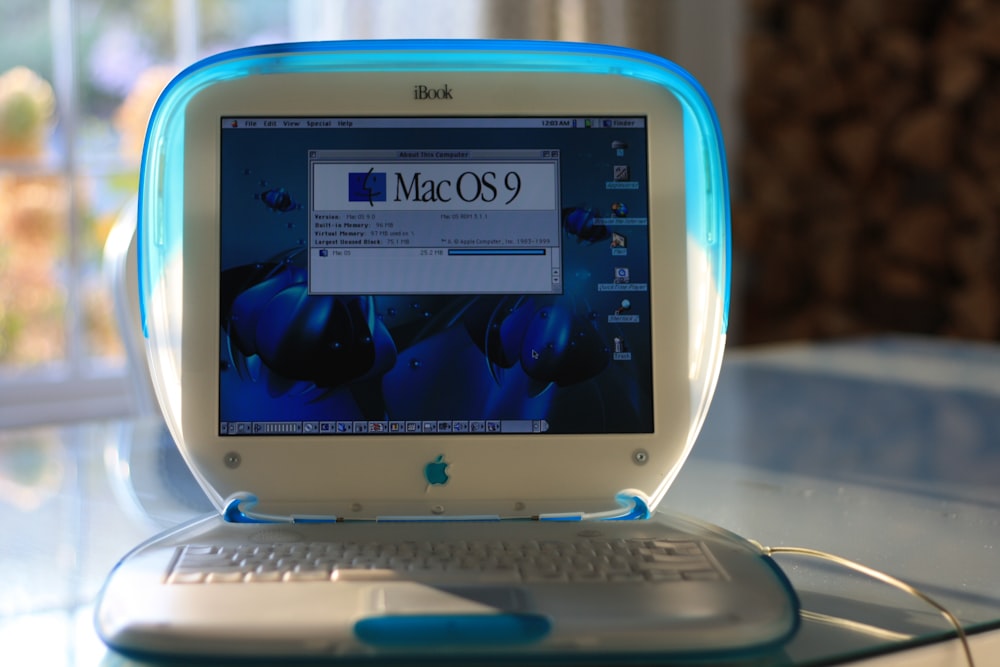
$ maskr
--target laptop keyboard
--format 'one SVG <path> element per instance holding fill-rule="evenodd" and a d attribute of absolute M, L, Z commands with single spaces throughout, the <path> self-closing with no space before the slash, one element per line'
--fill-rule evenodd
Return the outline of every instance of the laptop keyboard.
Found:
<path fill-rule="evenodd" d="M 584 582 L 647 582 L 716 581 L 725 579 L 724 573 L 701 542 L 645 539 L 606 539 L 600 540 L 503 542 L 487 541 L 360 543 L 349 542 L 227 546 L 209 545 L 190 545 L 180 548 L 167 575 L 167 583 L 227 583 L 321 581 L 442 580 L 453 581 L 466 579 L 480 583 Z"/>

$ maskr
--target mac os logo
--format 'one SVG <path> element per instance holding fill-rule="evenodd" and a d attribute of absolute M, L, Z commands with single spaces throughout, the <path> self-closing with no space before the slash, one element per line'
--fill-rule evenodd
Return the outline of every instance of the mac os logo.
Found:
<path fill-rule="evenodd" d="M 387 194 L 387 176 L 385 172 L 374 172 L 373 168 L 365 172 L 348 172 L 348 202 L 367 202 L 373 207 L 375 202 L 385 202 Z"/>

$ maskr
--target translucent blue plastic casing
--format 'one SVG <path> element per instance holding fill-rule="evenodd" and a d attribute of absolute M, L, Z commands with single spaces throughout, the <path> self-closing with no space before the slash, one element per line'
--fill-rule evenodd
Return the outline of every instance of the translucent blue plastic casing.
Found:
<path fill-rule="evenodd" d="M 616 76 L 647 82 L 671 91 L 682 108 L 686 207 L 689 342 L 688 346 L 691 423 L 683 453 L 658 488 L 645 491 L 649 507 L 654 509 L 688 453 L 702 424 L 718 377 L 726 332 L 729 294 L 730 222 L 727 175 L 722 138 L 716 116 L 703 89 L 685 70 L 661 58 L 629 49 L 599 45 L 519 41 L 371 41 L 283 44 L 242 49 L 208 58 L 181 72 L 163 92 L 151 116 L 142 162 L 139 201 L 139 270 L 143 328 L 147 337 L 151 373 L 167 423 L 184 450 L 180 416 L 182 283 L 183 277 L 185 111 L 198 93 L 213 85 L 250 76 L 287 73 L 345 72 L 535 72 Z M 222 498 L 212 497 L 222 509 Z"/>

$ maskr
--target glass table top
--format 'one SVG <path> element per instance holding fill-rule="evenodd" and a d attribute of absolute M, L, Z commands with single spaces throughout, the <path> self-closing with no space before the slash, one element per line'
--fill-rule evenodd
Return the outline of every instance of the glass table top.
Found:
<path fill-rule="evenodd" d="M 1000 440 L 1000 347 L 908 338 L 889 338 L 820 345 L 793 345 L 730 351 L 701 438 L 660 508 L 705 519 L 768 546 L 802 546 L 838 554 L 903 579 L 946 605 L 972 634 L 1000 627 Z M 0 629 L 0 664 L 79 665 L 142 665 L 105 649 L 93 629 L 93 602 L 107 573 L 129 549 L 167 527 L 211 510 L 158 420 L 89 423 L 0 431 Z M 950 636 L 950 626 L 936 610 L 913 597 L 827 562 L 780 554 L 776 558 L 796 588 L 803 607 L 801 629 L 786 646 L 749 664 L 823 664 L 899 651 Z"/>

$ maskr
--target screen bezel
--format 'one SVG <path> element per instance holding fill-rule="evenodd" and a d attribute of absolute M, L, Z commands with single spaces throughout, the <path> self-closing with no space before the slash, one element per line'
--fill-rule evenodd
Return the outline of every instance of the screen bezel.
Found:
<path fill-rule="evenodd" d="M 250 491 L 260 499 L 260 510 L 280 514 L 314 514 L 358 518 L 392 515 L 472 515 L 529 516 L 548 513 L 600 511 L 615 507 L 615 494 L 630 487 L 651 495 L 674 473 L 686 454 L 691 422 L 689 372 L 688 251 L 685 211 L 683 114 L 678 100 L 664 87 L 625 77 L 567 73 L 507 72 L 344 72 L 253 75 L 205 88 L 192 98 L 185 113 L 183 269 L 183 309 L 181 423 L 185 453 L 203 479 L 223 499 L 239 491 Z M 653 434 L 423 437 L 375 436 L 243 437 L 236 439 L 218 436 L 219 181 L 221 117 L 244 116 L 643 116 L 647 117 L 649 192 L 650 291 L 652 300 L 654 430 Z M 412 88 L 430 76 L 455 90 L 453 99 L 434 102 L 413 99 Z M 440 455 L 449 464 L 450 482 L 441 486 L 427 484 L 423 468 Z"/>

